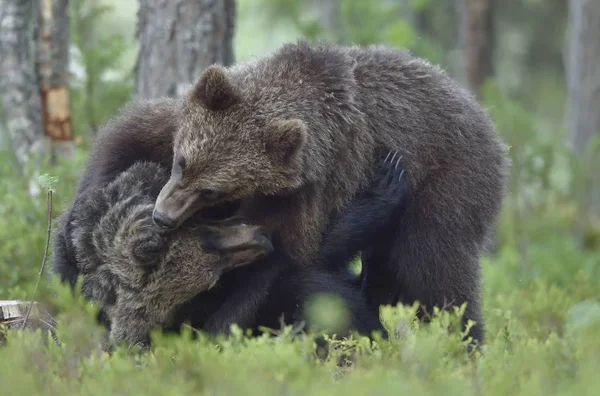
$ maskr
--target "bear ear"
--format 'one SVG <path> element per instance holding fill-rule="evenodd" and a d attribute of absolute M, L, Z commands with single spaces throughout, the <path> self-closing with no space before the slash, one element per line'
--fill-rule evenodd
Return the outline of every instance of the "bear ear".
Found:
<path fill-rule="evenodd" d="M 224 68 L 219 65 L 212 65 L 205 69 L 200 78 L 193 87 L 192 96 L 199 104 L 209 110 L 215 111 L 227 109 L 240 101 L 241 96 L 238 90 L 229 79 Z"/>
<path fill-rule="evenodd" d="M 275 120 L 269 124 L 266 129 L 266 140 L 265 147 L 267 152 L 275 162 L 282 164 L 290 164 L 297 159 L 304 145 L 306 138 L 306 128 L 304 122 L 298 119 Z"/>

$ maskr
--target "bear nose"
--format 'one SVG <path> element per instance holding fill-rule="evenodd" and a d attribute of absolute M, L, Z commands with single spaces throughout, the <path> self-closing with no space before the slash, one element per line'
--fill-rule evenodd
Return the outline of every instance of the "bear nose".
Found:
<path fill-rule="evenodd" d="M 273 253 L 274 249 L 273 245 L 271 241 L 271 236 L 272 236 L 271 232 L 265 231 L 257 231 L 255 234 L 255 240 L 265 249 L 267 254 Z"/>
<path fill-rule="evenodd" d="M 164 229 L 172 229 L 176 228 L 176 221 L 166 216 L 155 210 L 154 209 L 152 216 L 153 222 L 158 226 Z"/>

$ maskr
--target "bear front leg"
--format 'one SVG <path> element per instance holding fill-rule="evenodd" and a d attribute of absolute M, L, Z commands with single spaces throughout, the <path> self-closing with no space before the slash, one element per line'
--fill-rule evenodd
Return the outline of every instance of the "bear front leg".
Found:
<path fill-rule="evenodd" d="M 470 334 L 476 343 L 484 342 L 484 323 L 481 311 L 481 272 L 479 260 L 480 251 L 478 230 L 473 230 L 470 226 L 470 218 L 464 214 L 464 218 L 447 216 L 449 211 L 461 212 L 451 206 L 453 202 L 460 204 L 460 199 L 441 203 L 432 197 L 438 197 L 435 193 L 427 189 L 436 187 L 433 183 L 412 194 L 393 229 L 382 235 L 370 251 L 368 262 L 369 277 L 364 285 L 364 290 L 369 302 L 375 307 L 385 304 L 395 305 L 399 302 L 411 304 L 417 300 L 430 314 L 434 306 L 446 308 L 467 303 L 467 308 L 463 320 L 465 324 L 469 319 L 476 321 L 477 325 L 471 328 Z M 440 211 L 440 204 L 446 205 L 445 211 Z"/>
<path fill-rule="evenodd" d="M 222 287 L 227 287 L 230 291 L 225 300 L 219 307 L 207 320 L 201 330 L 213 334 L 229 334 L 231 325 L 236 324 L 244 330 L 255 327 L 259 312 L 265 305 L 270 297 L 270 291 L 272 286 L 278 279 L 286 265 L 290 265 L 291 259 L 277 250 L 265 259 L 255 263 L 251 266 L 238 269 L 230 274 L 231 276 L 222 282 Z"/>
<path fill-rule="evenodd" d="M 402 162 L 402 156 L 396 151 L 390 151 L 381 161 L 373 182 L 370 187 L 359 195 L 326 236 L 319 254 L 319 264 L 331 270 L 335 270 L 346 266 L 358 252 L 370 247 L 375 239 L 379 237 L 387 224 L 396 222 L 395 217 L 400 213 L 404 206 L 408 191 L 407 179 Z"/>

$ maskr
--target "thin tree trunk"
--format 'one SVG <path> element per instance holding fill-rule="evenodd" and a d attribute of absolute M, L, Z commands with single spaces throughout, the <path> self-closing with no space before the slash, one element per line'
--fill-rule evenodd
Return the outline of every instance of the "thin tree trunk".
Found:
<path fill-rule="evenodd" d="M 571 142 L 576 153 L 581 154 L 585 153 L 593 136 L 600 137 L 600 2 L 596 0 L 569 0 L 569 28 L 566 64 L 568 91 L 567 125 L 571 133 Z M 593 162 L 588 164 L 588 179 L 586 185 L 586 211 L 583 216 L 589 220 L 600 221 L 600 176 Z M 599 161 L 597 150 L 594 157 L 589 159 Z"/>
<path fill-rule="evenodd" d="M 167 96 L 178 96 L 194 81 L 200 76 L 201 71 L 212 64 L 218 63 L 226 66 L 234 63 L 233 44 L 236 6 L 234 0 L 140 0 L 137 34 L 140 45 L 136 67 L 136 96 L 140 98 L 149 98 Z"/>
<path fill-rule="evenodd" d="M 321 24 L 325 31 L 327 37 L 337 42 L 343 41 L 344 37 L 343 31 L 340 0 L 321 0 L 317 2 Z"/>
<path fill-rule="evenodd" d="M 71 98 L 69 88 L 69 46 L 71 42 L 68 10 L 69 6 L 69 0 L 41 0 L 40 19 L 40 56 L 39 71 L 41 79 L 40 88 L 42 103 L 42 120 L 46 134 L 50 137 L 52 144 L 52 155 L 71 159 L 75 154 L 75 146 L 73 132 L 73 125 L 71 121 Z"/>
<path fill-rule="evenodd" d="M 493 61 L 492 57 L 493 45 L 493 15 L 492 0 L 459 0 L 458 10 L 461 14 L 459 20 L 461 24 L 460 34 L 466 61 L 466 78 L 469 89 L 480 98 L 482 85 L 489 76 L 493 75 Z"/>
<path fill-rule="evenodd" d="M 40 60 L 39 69 L 41 80 L 42 119 L 45 131 L 52 141 L 53 156 L 73 158 L 75 149 L 71 113 L 71 108 L 69 84 L 69 63 L 70 29 L 68 11 L 68 0 L 41 0 L 40 25 Z"/>
<path fill-rule="evenodd" d="M 33 155 L 41 159 L 47 154 L 48 146 L 42 124 L 40 95 L 34 65 L 35 54 L 37 42 L 35 38 L 34 29 L 37 13 L 37 1 L 31 0 L 3 0 L 0 4 L 0 89 L 7 128 L 16 158 L 27 175 L 27 166 Z"/>

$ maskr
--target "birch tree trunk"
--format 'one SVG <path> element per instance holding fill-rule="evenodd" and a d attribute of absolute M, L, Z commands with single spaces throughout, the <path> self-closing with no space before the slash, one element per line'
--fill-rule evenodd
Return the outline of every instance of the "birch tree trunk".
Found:
<path fill-rule="evenodd" d="M 340 0 L 321 0 L 317 2 L 321 24 L 325 31 L 325 35 L 329 38 L 337 42 L 342 41 L 344 37 L 343 32 L 342 20 L 341 11 L 342 13 Z"/>
<path fill-rule="evenodd" d="M 465 63 L 466 81 L 469 88 L 478 98 L 481 98 L 481 89 L 485 79 L 493 74 L 493 16 L 492 0 L 457 0 L 458 4 L 457 9 L 460 14 L 458 20 L 461 25 L 459 29 L 461 41 L 464 53 Z"/>
<path fill-rule="evenodd" d="M 41 79 L 41 86 L 42 122 L 46 133 L 52 141 L 52 152 L 53 156 L 73 158 L 75 149 L 71 113 L 69 82 L 69 65 L 70 29 L 68 11 L 68 0 L 41 0 L 40 21 L 40 55 L 39 72 Z"/>
<path fill-rule="evenodd" d="M 167 96 L 178 96 L 194 81 L 200 76 L 201 71 L 212 64 L 217 63 L 227 66 L 234 62 L 233 47 L 235 16 L 235 0 L 140 0 L 137 33 L 140 45 L 136 67 L 136 97 L 141 98 L 149 98 Z"/>
<path fill-rule="evenodd" d="M 0 89 L 7 128 L 16 158 L 27 174 L 27 166 L 32 156 L 44 157 L 48 152 L 48 143 L 43 131 L 39 87 L 36 77 L 34 61 L 37 44 L 34 28 L 37 15 L 37 0 L 1 0 L 0 5 Z"/>
<path fill-rule="evenodd" d="M 600 138 L 600 0 L 569 0 L 569 29 L 566 62 L 568 93 L 567 124 L 571 134 L 571 142 L 574 149 L 578 154 L 584 154 L 593 136 Z M 590 158 L 592 163 L 588 165 L 588 177 L 586 185 L 586 211 L 583 215 L 586 219 L 600 222 L 600 174 L 597 168 L 599 154 L 596 149 L 595 157 Z"/>

